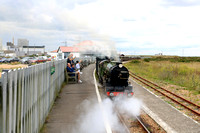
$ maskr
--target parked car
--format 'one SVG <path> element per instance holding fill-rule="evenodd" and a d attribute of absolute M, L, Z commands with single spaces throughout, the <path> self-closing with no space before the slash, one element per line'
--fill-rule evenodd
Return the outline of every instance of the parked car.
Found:
<path fill-rule="evenodd" d="M 33 58 L 28 61 L 29 64 L 36 63 L 37 63 L 38 58 Z"/>
<path fill-rule="evenodd" d="M 9 58 L 5 61 L 9 63 L 14 62 L 19 62 L 20 61 L 19 58 L 15 57 L 11 57 L 13 58 Z"/>
<path fill-rule="evenodd" d="M 6 63 L 7 62 L 7 58 L 2 58 L 0 61 L 0 63 Z"/>
<path fill-rule="evenodd" d="M 32 57 L 25 57 L 21 59 L 20 62 L 24 64 L 28 64 L 30 62 L 28 61 L 34 58 Z"/>
<path fill-rule="evenodd" d="M 51 58 L 47 58 L 46 61 L 51 61 Z"/>
<path fill-rule="evenodd" d="M 40 56 L 46 60 L 47 58 L 47 56 Z"/>
<path fill-rule="evenodd" d="M 45 62 L 46 62 L 46 58 L 45 60 L 43 57 L 38 57 L 37 61 L 36 62 L 36 63 Z"/>

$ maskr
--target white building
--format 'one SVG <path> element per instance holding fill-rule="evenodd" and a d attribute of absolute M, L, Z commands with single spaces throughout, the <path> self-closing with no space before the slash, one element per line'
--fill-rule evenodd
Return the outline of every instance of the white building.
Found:
<path fill-rule="evenodd" d="M 14 52 L 16 49 L 15 45 L 13 44 L 15 43 L 9 42 L 5 43 L 7 44 L 7 50 L 12 51 Z"/>
<path fill-rule="evenodd" d="M 2 45 L 2 39 L 0 37 L 0 56 L 5 56 Z"/>
<path fill-rule="evenodd" d="M 29 41 L 26 39 L 18 39 L 18 46 L 17 44 L 18 47 L 27 46 L 29 45 Z"/>
<path fill-rule="evenodd" d="M 52 57 L 50 58 L 57 59 L 57 54 L 58 56 L 57 50 L 53 50 L 55 51 L 52 51 L 48 53 L 46 53 Z"/>
<path fill-rule="evenodd" d="M 57 54 L 58 59 L 63 59 L 68 57 L 71 52 L 73 54 L 73 56 L 80 57 L 80 55 L 79 48 L 75 47 L 60 46 L 57 51 L 58 55 Z"/>
<path fill-rule="evenodd" d="M 40 55 L 45 54 L 45 46 L 22 46 L 21 48 L 20 46 L 17 52 L 18 54 L 17 53 L 18 56 L 31 55 L 36 54 Z"/>

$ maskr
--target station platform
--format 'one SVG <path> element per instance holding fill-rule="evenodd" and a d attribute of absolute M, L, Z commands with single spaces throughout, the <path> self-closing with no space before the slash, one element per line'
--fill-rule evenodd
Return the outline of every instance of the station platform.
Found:
<path fill-rule="evenodd" d="M 78 128 L 81 115 L 82 114 L 87 111 L 82 104 L 95 104 L 95 102 L 98 104 L 95 88 L 93 76 L 93 73 L 95 66 L 94 64 L 83 69 L 83 73 L 81 76 L 82 83 L 72 84 L 68 84 L 62 88 L 61 92 L 58 97 L 47 119 L 43 129 L 40 131 L 43 133 L 74 133 L 81 132 Z"/>
<path fill-rule="evenodd" d="M 164 130 L 168 132 L 169 133 L 200 133 L 200 124 L 188 117 L 161 99 L 157 96 L 152 93 L 145 88 L 136 83 L 132 78 L 131 82 L 134 88 L 134 96 L 142 101 L 144 105 L 143 108 L 156 122 L 164 128 Z"/>
<path fill-rule="evenodd" d="M 86 129 L 79 129 L 80 122 L 84 123 L 89 124 L 89 128 L 95 128 L 95 124 L 89 120 L 85 121 L 81 121 L 83 116 L 83 114 L 87 112 L 87 106 L 89 110 L 91 104 L 95 104 L 98 105 L 98 102 L 96 94 L 93 76 L 93 72 L 95 65 L 93 64 L 83 69 L 83 73 L 81 76 L 81 80 L 84 82 L 80 84 L 79 83 L 75 84 L 68 84 L 64 86 L 55 103 L 47 119 L 43 129 L 42 129 L 41 133 L 73 133 L 84 132 L 91 133 Z M 200 124 L 196 122 L 184 115 L 179 111 L 174 108 L 153 94 L 143 87 L 139 85 L 134 81 L 130 80 L 134 88 L 134 96 L 142 101 L 144 105 L 143 107 L 146 112 L 159 124 L 169 133 L 200 133 Z M 95 122 L 100 123 L 98 120 L 93 119 Z M 107 132 L 104 128 L 102 132 Z M 89 115 L 88 115 L 88 117 L 94 117 Z"/>

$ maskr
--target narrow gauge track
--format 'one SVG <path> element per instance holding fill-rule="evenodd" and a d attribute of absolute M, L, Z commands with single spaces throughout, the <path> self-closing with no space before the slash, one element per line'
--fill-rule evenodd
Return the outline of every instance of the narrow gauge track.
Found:
<path fill-rule="evenodd" d="M 169 91 L 162 87 L 158 86 L 158 85 L 147 80 L 129 71 L 130 72 L 130 76 L 144 84 L 149 87 L 160 93 L 166 97 L 170 99 L 180 105 L 189 110 L 195 114 L 199 116 L 200 116 L 200 106 L 182 97 L 177 95 L 174 93 Z"/>
<path fill-rule="evenodd" d="M 131 123 L 129 121 L 128 123 L 126 117 L 125 119 L 123 115 L 119 113 L 118 109 L 115 107 L 114 109 L 118 117 L 120 122 L 121 122 L 122 126 L 124 126 L 125 132 L 127 133 L 131 133 L 129 124 Z M 138 127 L 135 128 L 139 128 L 139 127 L 143 129 L 144 132 L 141 133 L 150 133 L 150 132 L 147 127 L 146 125 L 147 125 L 144 121 L 143 123 L 143 119 L 142 121 L 139 115 L 138 117 L 133 118 L 135 119 L 133 120 L 138 121 L 139 124 Z M 101 90 L 100 93 L 102 95 L 98 95 L 101 97 L 99 98 L 103 97 L 104 90 L 103 92 L 102 90 L 104 89 L 102 87 L 98 87 L 98 91 Z M 114 129 L 110 129 L 112 130 L 112 133 L 119 133 L 115 131 L 114 130 Z"/>
<path fill-rule="evenodd" d="M 143 130 L 143 132 L 147 133 L 151 133 L 148 129 L 146 125 L 148 125 L 144 122 L 143 121 L 140 117 L 139 115 L 138 117 L 134 117 L 136 121 L 137 120 L 139 124 L 138 126 L 142 128 Z M 129 127 L 127 124 L 127 122 L 125 122 L 125 118 L 122 116 L 124 115 L 122 115 L 117 111 L 116 112 L 118 117 L 121 123 L 122 123 L 125 128 L 125 132 L 127 133 L 131 133 L 128 127 Z M 115 133 L 115 131 L 112 132 Z M 118 109 L 114 109 L 116 110 Z"/>
<path fill-rule="evenodd" d="M 117 111 L 116 112 L 118 117 L 120 121 L 124 127 L 126 133 L 130 133 L 130 131 L 125 121 L 125 120 L 121 114 Z M 113 133 L 116 133 L 114 130 Z M 116 107 L 115 110 L 117 110 Z"/>
<path fill-rule="evenodd" d="M 135 118 L 137 119 L 137 120 L 143 128 L 147 133 L 151 133 L 150 132 L 147 127 L 146 124 L 147 123 L 144 123 L 140 117 L 141 116 Z"/>

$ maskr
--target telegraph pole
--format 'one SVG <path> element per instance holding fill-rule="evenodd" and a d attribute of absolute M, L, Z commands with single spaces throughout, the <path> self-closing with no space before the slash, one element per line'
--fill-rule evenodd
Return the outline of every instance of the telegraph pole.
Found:
<path fill-rule="evenodd" d="M 64 43 L 66 47 L 67 45 L 67 41 L 62 42 L 60 43 Z"/>
<path fill-rule="evenodd" d="M 34 53 L 36 56 L 35 51 L 35 42 L 34 45 Z"/>

